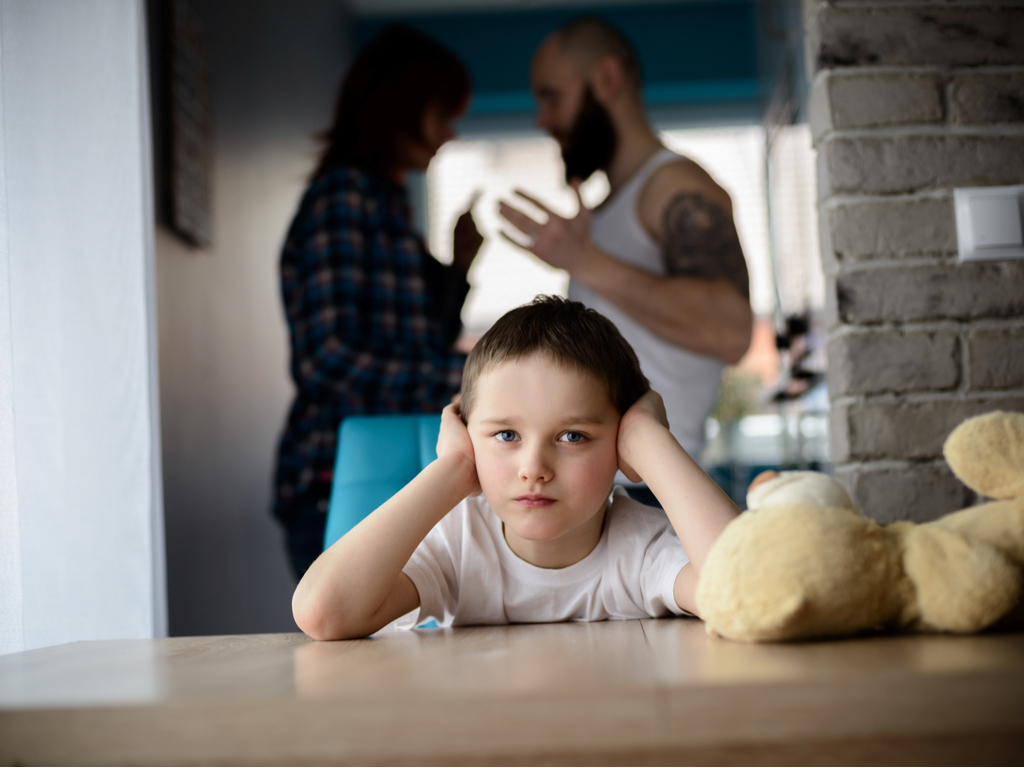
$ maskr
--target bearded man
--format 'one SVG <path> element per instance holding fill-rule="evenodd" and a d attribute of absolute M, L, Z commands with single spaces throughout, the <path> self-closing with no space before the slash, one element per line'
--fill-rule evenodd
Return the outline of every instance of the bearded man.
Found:
<path fill-rule="evenodd" d="M 569 296 L 610 317 L 634 349 L 652 386 L 664 399 L 672 433 L 690 454 L 698 459 L 704 444 L 704 423 L 713 404 L 725 365 L 737 362 L 749 348 L 752 329 L 748 274 L 733 218 L 730 196 L 696 163 L 665 148 L 647 121 L 642 100 L 640 70 L 635 52 L 620 32 L 599 18 L 581 18 L 553 32 L 536 51 L 531 66 L 531 85 L 538 107 L 537 124 L 560 143 L 567 181 L 576 191 L 580 210 L 574 218 L 562 218 L 525 192 L 515 192 L 547 214 L 543 223 L 506 202 L 500 204 L 500 214 L 529 240 L 525 245 L 503 232 L 508 240 L 570 274 Z M 611 192 L 606 200 L 591 212 L 579 197 L 579 185 L 600 169 L 607 174 Z M 657 503 L 644 487 L 630 489 L 641 502 Z"/>

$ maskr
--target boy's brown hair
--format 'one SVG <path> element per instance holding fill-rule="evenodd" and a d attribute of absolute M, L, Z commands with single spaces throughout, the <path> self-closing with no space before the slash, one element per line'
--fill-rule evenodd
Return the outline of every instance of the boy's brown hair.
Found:
<path fill-rule="evenodd" d="M 461 393 L 461 409 L 463 421 L 467 421 L 473 405 L 475 385 L 481 375 L 503 362 L 521 360 L 536 354 L 547 354 L 559 364 L 594 376 L 605 385 L 609 398 L 621 415 L 650 388 L 633 349 L 610 320 L 579 302 L 555 296 L 537 296 L 532 302 L 507 312 L 483 336 L 470 352 L 464 370 Z"/>

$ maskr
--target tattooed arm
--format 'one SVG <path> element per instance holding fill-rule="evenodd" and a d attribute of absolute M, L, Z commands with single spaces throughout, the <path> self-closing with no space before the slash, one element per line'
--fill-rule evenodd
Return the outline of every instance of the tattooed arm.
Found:
<path fill-rule="evenodd" d="M 750 346 L 752 315 L 748 297 L 748 275 L 732 217 L 730 197 L 694 162 L 682 160 L 665 165 L 652 175 L 640 197 L 637 213 L 643 225 L 662 248 L 668 275 L 656 275 L 624 263 L 596 247 L 590 239 L 589 212 L 581 201 L 577 183 L 578 214 L 568 219 L 547 208 L 542 202 L 519 190 L 515 193 L 544 212 L 548 220 L 540 222 L 503 200 L 499 210 L 507 222 L 532 241 L 528 244 L 521 243 L 502 230 L 502 235 L 554 267 L 567 270 L 573 278 L 610 301 L 654 333 L 678 347 L 735 364 Z"/>
<path fill-rule="evenodd" d="M 752 329 L 748 274 L 733 219 L 730 198 L 697 163 L 683 160 L 665 165 L 652 176 L 638 202 L 639 220 L 662 249 L 668 275 L 659 276 L 631 267 L 590 246 L 590 258 L 580 260 L 572 276 L 600 294 L 662 338 L 679 347 L 731 363 L 739 362 L 749 346 Z"/>
<path fill-rule="evenodd" d="M 747 268 L 732 216 L 719 204 L 699 191 L 680 191 L 670 199 L 664 210 L 662 248 L 668 274 L 730 283 L 742 297 L 749 300 L 749 280 Z"/>

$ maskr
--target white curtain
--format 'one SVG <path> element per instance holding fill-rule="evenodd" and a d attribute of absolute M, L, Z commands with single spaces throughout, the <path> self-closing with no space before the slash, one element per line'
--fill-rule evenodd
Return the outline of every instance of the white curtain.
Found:
<path fill-rule="evenodd" d="M 89 639 L 150 637 L 167 633 L 156 374 L 151 157 L 143 0 L 0 0 L 0 653 Z"/>

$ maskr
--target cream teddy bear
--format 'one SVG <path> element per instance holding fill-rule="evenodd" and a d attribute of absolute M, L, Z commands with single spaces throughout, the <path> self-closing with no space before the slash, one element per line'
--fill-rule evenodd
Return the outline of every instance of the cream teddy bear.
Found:
<path fill-rule="evenodd" d="M 883 527 L 858 513 L 843 488 L 834 480 L 818 473 L 782 473 L 750 487 L 747 511 L 728 526 L 713 547 L 703 567 L 696 597 L 699 610 L 710 633 L 742 641 L 777 641 L 841 635 L 877 628 L 930 632 L 970 633 L 985 629 L 1012 611 L 1024 595 L 1024 413 L 994 412 L 964 421 L 947 439 L 943 452 L 954 474 L 969 487 L 995 501 L 956 512 L 926 524 L 898 522 Z"/>

